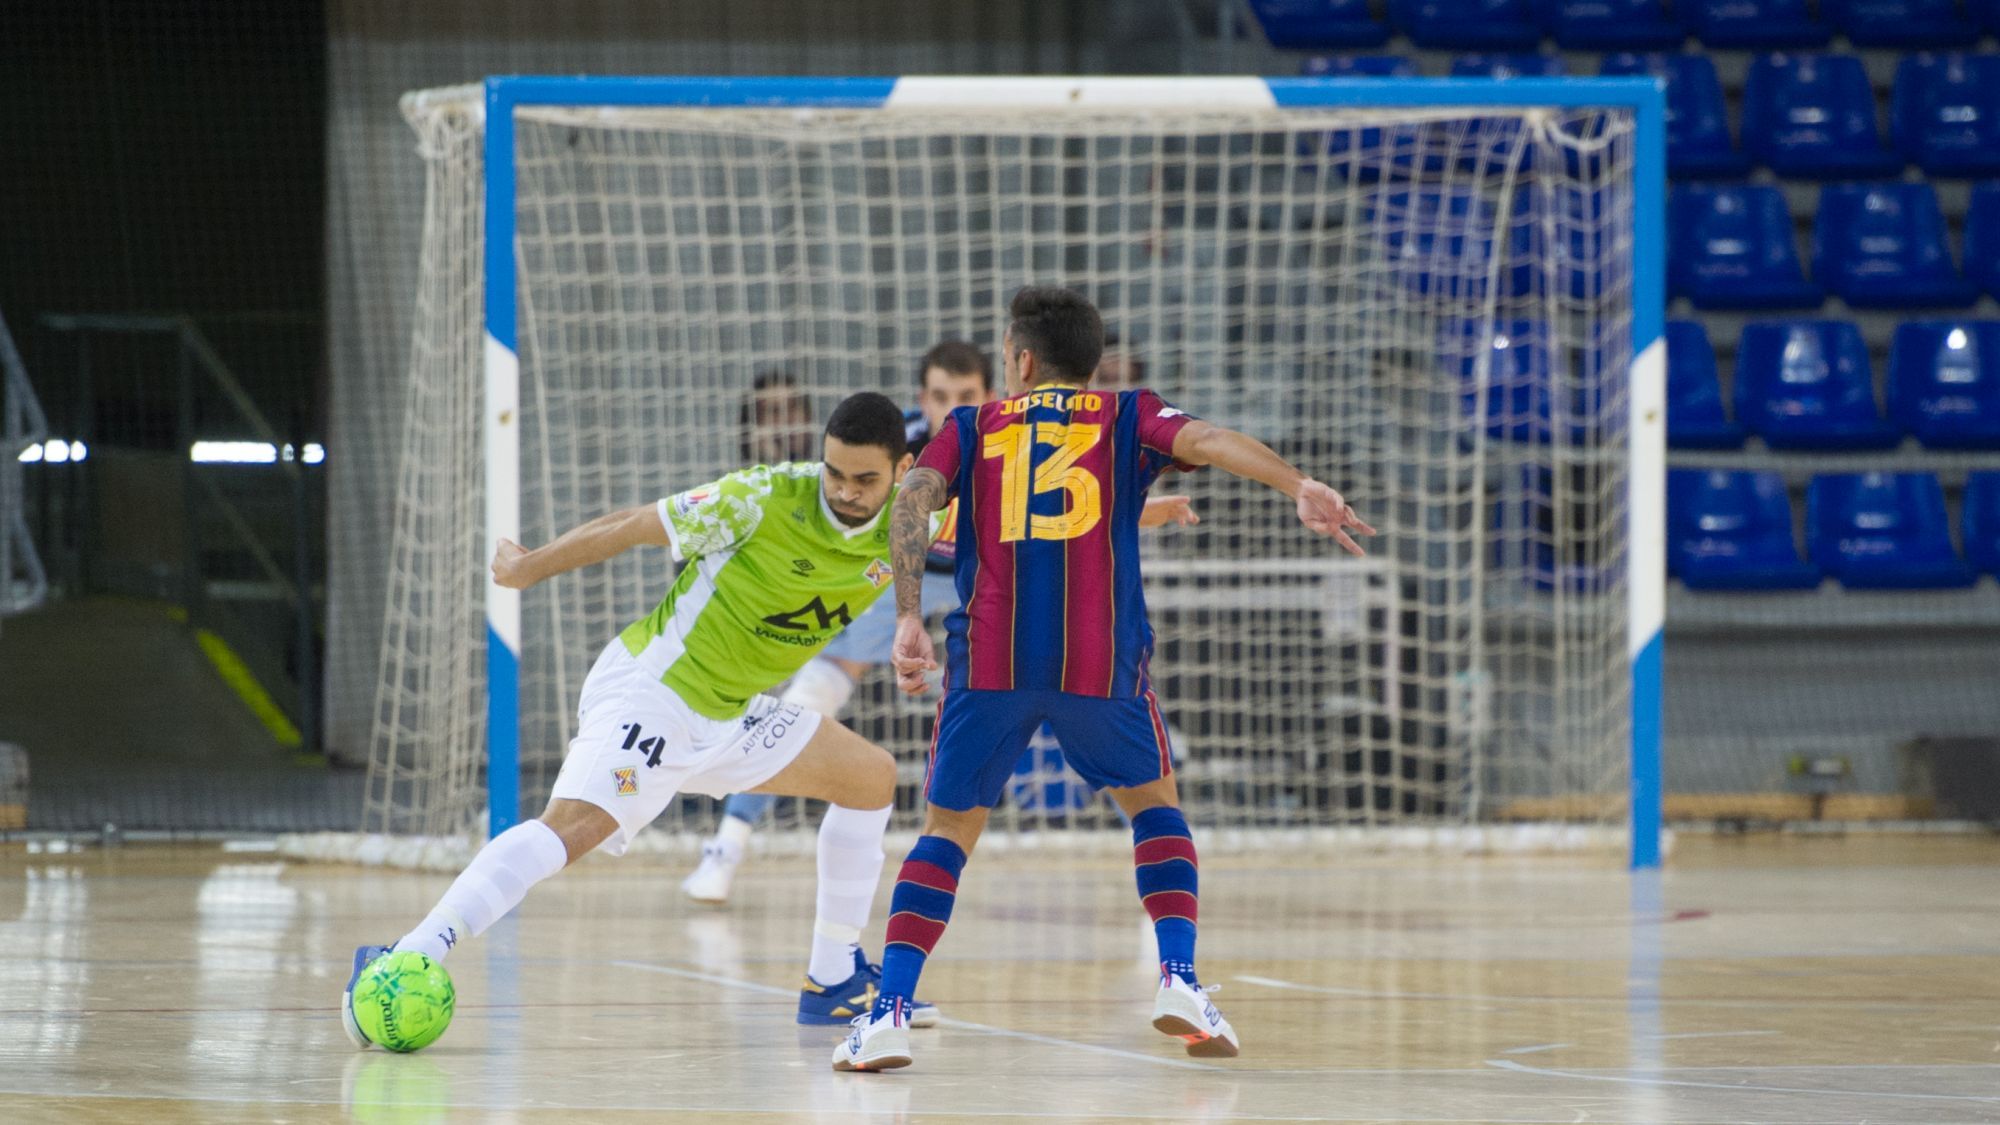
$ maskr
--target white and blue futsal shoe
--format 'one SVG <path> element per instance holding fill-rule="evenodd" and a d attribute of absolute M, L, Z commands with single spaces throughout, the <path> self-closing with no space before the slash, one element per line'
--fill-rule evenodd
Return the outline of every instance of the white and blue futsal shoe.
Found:
<path fill-rule="evenodd" d="M 357 1049 L 365 1050 L 375 1045 L 361 1029 L 353 1013 L 352 1004 L 352 994 L 359 977 L 368 965 L 393 950 L 391 945 L 361 945 L 355 950 L 351 975 L 343 991 L 340 1009 L 341 1025 L 346 1035 Z"/>
<path fill-rule="evenodd" d="M 913 1060 L 910 1048 L 906 1005 L 899 1001 L 879 1017 L 865 1013 L 852 1019 L 852 1032 L 836 1046 L 832 1059 L 835 1071 L 879 1071 L 908 1067 Z"/>
<path fill-rule="evenodd" d="M 1233 1028 L 1208 998 L 1209 989 L 1191 985 L 1177 974 L 1163 969 L 1154 1011 L 1153 1026 L 1162 1033 L 1182 1039 L 1189 1055 L 1204 1058 L 1224 1058 L 1238 1056 L 1239 1044 Z"/>

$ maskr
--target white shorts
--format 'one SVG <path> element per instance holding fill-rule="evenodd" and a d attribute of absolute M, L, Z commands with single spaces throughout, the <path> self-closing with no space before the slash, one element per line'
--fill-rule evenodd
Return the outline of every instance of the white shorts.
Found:
<path fill-rule="evenodd" d="M 612 814 L 619 827 L 600 847 L 612 855 L 621 855 L 638 832 L 659 816 L 678 793 L 684 791 L 720 797 L 753 789 L 779 773 L 795 759 L 818 729 L 820 714 L 759 694 L 742 716 L 722 721 L 701 715 L 629 654 L 621 640 L 615 639 L 604 650 L 581 687 L 577 732 L 552 789 L 552 797 L 585 801 Z"/>

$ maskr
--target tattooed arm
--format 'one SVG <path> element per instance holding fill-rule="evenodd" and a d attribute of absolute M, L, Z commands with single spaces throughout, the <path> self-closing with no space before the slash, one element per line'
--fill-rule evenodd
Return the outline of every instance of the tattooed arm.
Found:
<path fill-rule="evenodd" d="M 890 543 L 898 621 L 891 661 L 897 674 L 899 686 L 907 693 L 916 694 L 924 689 L 923 673 L 936 667 L 931 639 L 922 621 L 922 584 L 931 538 L 931 516 L 948 502 L 948 486 L 945 477 L 934 469 L 919 466 L 906 474 L 891 510 Z"/>
<path fill-rule="evenodd" d="M 921 588 L 926 559 L 932 539 L 931 516 L 948 502 L 946 478 L 933 469 L 918 467 L 907 473 L 893 505 L 890 532 L 891 559 L 895 574 L 895 594 L 898 617 L 921 615 Z"/>

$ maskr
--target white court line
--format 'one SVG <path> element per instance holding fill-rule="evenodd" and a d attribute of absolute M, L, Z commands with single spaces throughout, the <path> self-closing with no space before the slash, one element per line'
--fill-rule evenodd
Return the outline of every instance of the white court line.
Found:
<path fill-rule="evenodd" d="M 1861 1090 L 1786 1087 L 1697 1081 L 1612 1074 L 1602 1075 L 1534 1067 L 1507 1059 L 1488 1059 L 1486 1065 L 1497 1068 L 1536 1076 L 1616 1083 L 1615 1084 L 1704 1088 L 1741 1092 L 1745 1091 L 1905 1100 L 1941 1100 L 1959 1102 L 2000 1103 L 2000 1097 L 1884 1092 Z"/>
<path fill-rule="evenodd" d="M 1629 1005 L 1631 998 L 1624 996 L 1546 996 L 1388 991 L 1304 984 L 1251 975 L 1236 975 L 1231 979 L 1263 987 L 1361 999 L 1394 999 L 1431 1000 L 1501 1004 L 1602 1004 Z M 1844 1000 L 1740 1000 L 1672 999 L 1664 1002 L 1670 1007 L 1777 1008 L 1825 1006 L 1834 1004 L 1893 1010 L 1932 1010 L 1936 1005 L 1886 1002 L 1862 999 Z"/>
<path fill-rule="evenodd" d="M 1102 1054 L 1175 1068 L 1225 1072 L 1228 1068 L 1181 1059 L 1172 1059 L 1054 1037 L 1002 1028 L 944 1017 L 940 1022 L 943 1026 Z M 790 997 L 796 996 L 796 991 L 690 970 L 633 961 L 611 961 L 612 966 L 670 975 L 763 994 Z"/>
<path fill-rule="evenodd" d="M 1739 1031 L 1695 1032 L 1650 1035 L 1645 1037 L 1656 1040 L 1675 1040 L 1709 1038 L 1767 1036 L 1782 1034 L 1774 1030 L 1737 1030 Z"/>
<path fill-rule="evenodd" d="M 1536 1053 L 1566 1048 L 1574 1045 L 1569 1043 L 1549 1043 L 1538 1045 L 1526 1046 L 1507 1049 L 1500 1053 L 1509 1055 L 1516 1055 Z"/>

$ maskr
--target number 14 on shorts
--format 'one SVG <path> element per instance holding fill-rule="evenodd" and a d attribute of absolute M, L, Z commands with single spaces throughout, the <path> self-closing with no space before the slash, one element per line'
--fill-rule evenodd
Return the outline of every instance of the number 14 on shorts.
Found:
<path fill-rule="evenodd" d="M 642 739 L 641 724 L 634 722 L 620 727 L 628 733 L 620 749 L 628 751 L 636 750 L 647 755 L 646 764 L 649 768 L 658 766 L 666 744 L 663 737 L 657 735 Z"/>

